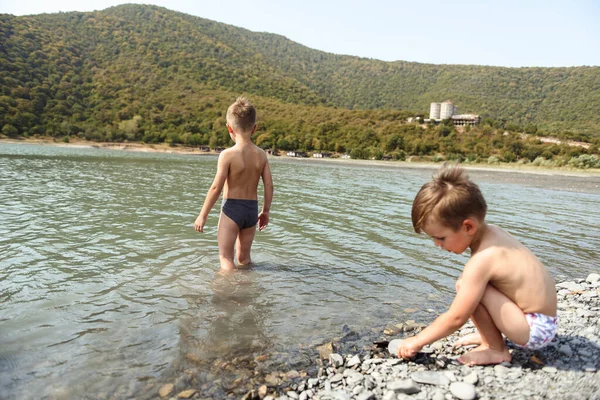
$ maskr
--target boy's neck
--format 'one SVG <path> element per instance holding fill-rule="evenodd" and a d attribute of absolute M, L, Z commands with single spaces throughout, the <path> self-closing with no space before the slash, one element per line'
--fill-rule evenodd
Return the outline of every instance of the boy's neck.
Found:
<path fill-rule="evenodd" d="M 484 222 L 482 222 L 479 226 L 469 246 L 471 250 L 471 254 L 475 254 L 478 250 L 485 235 L 488 229 L 488 225 Z"/>
<path fill-rule="evenodd" d="M 252 143 L 250 136 L 251 135 L 237 134 L 235 136 L 235 143 L 238 144 L 243 144 Z"/>

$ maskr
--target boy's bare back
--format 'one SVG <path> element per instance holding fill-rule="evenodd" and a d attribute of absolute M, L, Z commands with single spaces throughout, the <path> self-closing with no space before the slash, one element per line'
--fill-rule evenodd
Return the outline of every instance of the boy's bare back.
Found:
<path fill-rule="evenodd" d="M 250 252 L 256 230 L 262 231 L 269 224 L 269 215 L 273 194 L 273 182 L 266 154 L 262 149 L 252 143 L 251 136 L 256 131 L 256 109 L 246 98 L 240 97 L 227 109 L 226 124 L 229 134 L 235 145 L 220 154 L 217 164 L 217 172 L 205 199 L 202 209 L 194 224 L 195 231 L 203 232 L 208 215 L 223 190 L 223 204 L 217 229 L 217 237 L 219 248 L 219 257 L 222 270 L 233 270 L 235 266 L 233 258 L 236 251 L 239 267 L 248 266 L 251 262 Z M 261 178 L 264 186 L 264 199 L 262 210 L 258 213 L 258 185 Z"/>
<path fill-rule="evenodd" d="M 534 254 L 506 231 L 494 225 L 488 224 L 486 231 L 477 250 L 472 253 L 471 260 L 465 267 L 465 271 L 469 268 L 486 268 L 489 272 L 489 283 L 509 298 L 525 313 L 539 313 L 555 316 L 557 311 L 556 289 L 553 280 L 548 271 Z"/>
<path fill-rule="evenodd" d="M 258 195 L 257 192 L 258 184 L 267 163 L 267 157 L 265 153 L 262 149 L 250 142 L 246 143 L 239 143 L 224 151 L 222 155 L 225 159 L 226 165 L 228 165 L 227 178 L 224 187 L 224 199 L 238 199 L 257 200 Z"/>

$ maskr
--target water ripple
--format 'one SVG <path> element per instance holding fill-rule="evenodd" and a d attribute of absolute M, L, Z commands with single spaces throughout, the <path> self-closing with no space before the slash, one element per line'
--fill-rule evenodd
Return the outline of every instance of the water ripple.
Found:
<path fill-rule="evenodd" d="M 303 160 L 271 160 L 276 188 L 269 229 L 258 233 L 253 247 L 254 269 L 229 275 L 220 274 L 216 239 L 217 209 L 212 212 L 203 235 L 191 228 L 216 170 L 216 158 L 20 145 L 0 145 L 0 384 L 8 397 L 51 397 L 54 390 L 68 388 L 79 397 L 123 386 L 134 392 L 150 377 L 165 376 L 183 364 L 186 354 L 194 353 L 200 359 L 229 358 L 241 353 L 283 352 L 337 336 L 344 323 L 359 331 L 411 316 L 406 309 L 444 309 L 453 296 L 455 281 L 468 257 L 439 252 L 428 238 L 414 234 L 410 220 L 411 199 L 433 171 L 364 165 L 347 166 Z M 568 178 L 485 172 L 472 172 L 489 202 L 489 221 L 504 227 L 533 250 L 555 276 L 580 277 L 598 269 L 599 263 L 600 226 L 598 178 Z"/>

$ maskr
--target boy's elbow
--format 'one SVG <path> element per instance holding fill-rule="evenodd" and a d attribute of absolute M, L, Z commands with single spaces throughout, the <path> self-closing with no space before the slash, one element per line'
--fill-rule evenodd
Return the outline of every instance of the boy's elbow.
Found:
<path fill-rule="evenodd" d="M 447 322 L 450 327 L 451 327 L 455 330 L 457 330 L 463 326 L 468 320 L 470 316 L 466 316 L 459 314 L 452 314 L 448 313 L 447 316 L 448 321 Z"/>

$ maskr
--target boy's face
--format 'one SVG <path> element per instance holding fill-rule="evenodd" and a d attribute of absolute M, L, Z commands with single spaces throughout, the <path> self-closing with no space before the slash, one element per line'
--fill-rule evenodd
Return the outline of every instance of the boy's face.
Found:
<path fill-rule="evenodd" d="M 456 231 L 448 227 L 437 221 L 431 219 L 423 226 L 422 230 L 433 239 L 434 245 L 443 249 L 457 254 L 461 254 L 470 246 L 475 230 L 475 226 L 472 220 L 465 220 L 460 227 Z"/>

